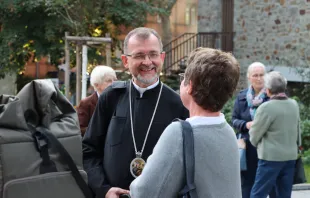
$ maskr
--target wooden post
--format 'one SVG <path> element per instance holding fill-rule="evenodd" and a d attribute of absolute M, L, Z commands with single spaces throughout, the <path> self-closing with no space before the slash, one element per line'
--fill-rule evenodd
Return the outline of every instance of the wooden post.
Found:
<path fill-rule="evenodd" d="M 39 79 L 40 78 L 40 74 L 39 63 L 38 61 L 34 62 L 36 63 L 36 78 Z"/>
<path fill-rule="evenodd" d="M 81 65 L 82 67 L 81 62 L 81 44 L 77 42 L 76 49 L 76 105 L 79 105 L 81 98 Z"/>
<path fill-rule="evenodd" d="M 82 90 L 81 99 L 84 99 L 87 95 L 87 65 L 88 61 L 87 52 L 88 48 L 87 50 L 87 45 L 83 45 L 82 48 Z"/>
<path fill-rule="evenodd" d="M 70 35 L 69 34 L 68 32 L 65 32 L 65 61 L 66 66 L 65 71 L 65 80 L 64 78 L 65 84 L 65 96 L 68 98 L 66 99 L 70 99 L 70 58 L 69 43 L 67 39 L 66 38 L 66 37 Z"/>
<path fill-rule="evenodd" d="M 108 42 L 106 44 L 106 65 L 111 67 L 112 66 L 111 55 L 112 57 L 111 48 L 111 44 L 112 43 Z M 105 35 L 106 38 L 110 38 L 111 40 L 110 36 L 109 32 L 108 34 L 107 32 Z"/>

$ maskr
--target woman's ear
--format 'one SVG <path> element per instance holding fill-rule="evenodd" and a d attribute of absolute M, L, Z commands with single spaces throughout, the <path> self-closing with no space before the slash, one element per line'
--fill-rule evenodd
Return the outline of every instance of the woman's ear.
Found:
<path fill-rule="evenodd" d="M 189 81 L 189 84 L 187 86 L 187 94 L 191 95 L 192 93 L 192 81 Z"/>
<path fill-rule="evenodd" d="M 272 94 L 271 94 L 269 89 L 267 87 L 266 89 L 266 93 L 268 97 L 271 97 Z"/>
<path fill-rule="evenodd" d="M 96 91 L 98 88 L 98 83 L 94 83 L 94 86 L 93 86 Z"/>

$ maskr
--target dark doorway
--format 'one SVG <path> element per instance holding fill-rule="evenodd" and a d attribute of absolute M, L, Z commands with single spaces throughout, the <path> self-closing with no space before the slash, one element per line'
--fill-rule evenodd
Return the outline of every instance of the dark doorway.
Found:
<path fill-rule="evenodd" d="M 234 0 L 222 0 L 222 32 L 224 32 L 222 40 L 222 49 L 226 49 L 231 52 L 233 51 L 233 33 L 234 13 Z"/>

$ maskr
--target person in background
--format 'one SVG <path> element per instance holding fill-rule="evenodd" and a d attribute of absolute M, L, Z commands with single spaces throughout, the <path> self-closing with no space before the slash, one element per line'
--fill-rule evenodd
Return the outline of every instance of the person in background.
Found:
<path fill-rule="evenodd" d="M 256 148 L 250 143 L 249 138 L 249 130 L 252 126 L 255 113 L 258 107 L 269 99 L 264 88 L 264 84 L 265 66 L 259 62 L 255 62 L 248 66 L 247 76 L 249 84 L 249 86 L 247 89 L 241 91 L 237 96 L 235 100 L 234 107 L 232 115 L 232 125 L 237 131 L 237 136 L 242 138 L 245 142 L 246 146 L 247 171 L 241 171 L 242 198 L 250 198 L 250 193 L 254 183 L 256 174 L 257 166 L 258 161 Z"/>
<path fill-rule="evenodd" d="M 234 132 L 230 125 L 226 122 L 224 115 L 220 112 L 224 105 L 232 96 L 238 84 L 240 70 L 239 63 L 231 54 L 209 48 L 198 48 L 190 54 L 186 71 L 181 77 L 184 77 L 180 86 L 180 94 L 183 104 L 190 111 L 190 116 L 187 120 L 190 124 L 193 130 L 195 157 L 195 165 L 194 182 L 196 187 L 196 191 L 199 198 L 206 198 L 210 197 L 219 198 L 241 198 L 240 165 L 238 147 Z M 178 193 L 185 184 L 185 172 L 183 154 L 183 146 L 182 127 L 180 122 L 173 122 L 166 128 L 155 147 L 152 154 L 148 159 L 142 174 L 131 183 L 130 188 L 131 197 L 136 198 L 171 198 L 178 197 Z"/>
<path fill-rule="evenodd" d="M 128 81 L 116 81 L 101 94 L 90 124 L 83 139 L 83 164 L 88 176 L 88 184 L 94 193 L 99 198 L 117 198 L 124 194 L 129 193 L 128 189 L 130 184 L 134 178 L 139 176 L 144 166 L 145 161 L 152 152 L 156 143 L 164 130 L 175 118 L 186 119 L 188 116 L 188 112 L 182 103 L 179 95 L 169 87 L 160 81 L 159 77 L 161 72 L 165 56 L 160 36 L 155 30 L 148 28 L 140 27 L 129 32 L 124 41 L 124 53 L 122 56 L 123 65 L 131 72 L 132 79 Z"/>
<path fill-rule="evenodd" d="M 267 196 L 273 187 L 275 186 L 276 198 L 290 198 L 292 189 L 295 166 L 295 162 L 298 154 L 298 137 L 300 133 L 299 122 L 299 107 L 296 101 L 287 97 L 285 93 L 287 81 L 279 72 L 273 71 L 265 75 L 265 85 L 267 94 L 271 100 L 263 104 L 258 109 L 253 124 L 250 129 L 250 141 L 253 146 L 257 147 L 259 161 L 254 185 L 251 192 L 251 198 L 263 198 Z"/>
<path fill-rule="evenodd" d="M 95 109 L 98 99 L 101 94 L 111 83 L 117 79 L 115 71 L 110 67 L 106 66 L 102 66 L 100 65 L 95 67 L 92 71 L 90 78 L 90 82 L 93 87 L 95 91 L 93 94 L 80 101 L 80 103 L 77 108 L 77 110 L 81 132 L 82 136 L 84 136 L 86 130 L 89 124 L 91 118 Z"/>

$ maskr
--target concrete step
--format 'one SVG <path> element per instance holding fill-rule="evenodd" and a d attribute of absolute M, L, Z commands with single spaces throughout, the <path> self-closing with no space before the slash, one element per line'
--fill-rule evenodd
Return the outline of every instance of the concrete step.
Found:
<path fill-rule="evenodd" d="M 292 198 L 310 198 L 310 184 L 296 184 L 298 185 L 293 185 L 293 187 Z"/>
<path fill-rule="evenodd" d="M 303 184 L 299 184 L 293 185 L 293 191 L 305 191 L 309 190 L 310 192 L 310 183 L 307 183 Z"/>

